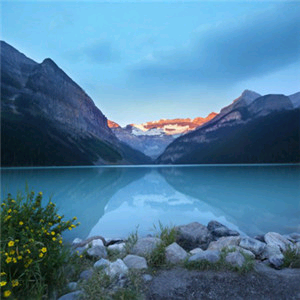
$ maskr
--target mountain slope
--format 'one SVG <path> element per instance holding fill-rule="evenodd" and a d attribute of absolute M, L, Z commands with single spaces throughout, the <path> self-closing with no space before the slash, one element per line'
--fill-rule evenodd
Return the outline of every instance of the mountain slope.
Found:
<path fill-rule="evenodd" d="M 277 163 L 300 162 L 300 114 L 299 110 L 293 110 L 291 102 L 288 97 L 281 95 L 267 95 L 258 98 L 248 105 L 241 106 L 219 115 L 212 121 L 207 123 L 195 131 L 180 137 L 170 144 L 162 155 L 157 159 L 157 163 L 193 164 L 212 163 Z"/>
<path fill-rule="evenodd" d="M 46 59 L 40 64 L 33 61 L 6 43 L 1 40 L 1 108 L 2 126 L 1 130 L 2 142 L 1 153 L 3 166 L 44 165 L 69 165 L 123 163 L 148 163 L 152 160 L 139 152 L 129 148 L 118 140 L 107 125 L 107 119 L 95 105 L 91 98 L 66 74 L 50 59 Z"/>

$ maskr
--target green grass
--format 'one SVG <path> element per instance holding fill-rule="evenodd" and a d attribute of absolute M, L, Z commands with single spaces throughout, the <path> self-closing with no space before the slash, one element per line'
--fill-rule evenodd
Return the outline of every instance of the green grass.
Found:
<path fill-rule="evenodd" d="M 284 255 L 284 262 L 282 266 L 282 268 L 290 267 L 291 268 L 300 268 L 300 253 L 297 253 L 297 251 L 292 249 L 289 246 L 288 250 L 283 253 Z"/>
<path fill-rule="evenodd" d="M 129 254 L 131 250 L 137 242 L 138 240 L 138 227 L 137 225 L 135 232 L 132 232 L 127 239 L 125 245 L 125 253 L 128 254 Z"/>

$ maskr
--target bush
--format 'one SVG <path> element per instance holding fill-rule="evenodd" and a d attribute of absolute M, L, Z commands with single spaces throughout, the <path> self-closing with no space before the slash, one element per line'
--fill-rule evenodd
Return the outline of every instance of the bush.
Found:
<path fill-rule="evenodd" d="M 10 194 L 4 200 L 1 205 L 1 295 L 5 298 L 32 299 L 40 299 L 45 295 L 50 294 L 52 287 L 57 287 L 64 284 L 64 276 L 62 267 L 68 258 L 68 251 L 64 248 L 61 234 L 66 230 L 71 230 L 80 224 L 74 224 L 76 217 L 68 221 L 62 221 L 63 217 L 57 214 L 57 209 L 53 203 L 49 201 L 46 206 L 42 207 L 42 191 L 36 197 L 34 192 L 28 193 L 25 198 L 19 193 L 15 201 Z"/>

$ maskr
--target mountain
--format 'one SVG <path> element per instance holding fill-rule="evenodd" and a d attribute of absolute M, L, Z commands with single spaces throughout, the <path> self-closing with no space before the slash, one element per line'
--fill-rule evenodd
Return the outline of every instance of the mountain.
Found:
<path fill-rule="evenodd" d="M 289 97 L 282 95 L 269 95 L 253 97 L 248 102 L 242 97 L 245 92 L 237 100 L 233 102 L 229 108 L 222 109 L 219 115 L 194 131 L 180 137 L 170 144 L 156 162 L 162 164 L 168 164 L 172 163 L 176 164 L 229 163 L 281 163 L 300 162 L 300 109 L 294 109 Z"/>
<path fill-rule="evenodd" d="M 188 118 L 184 119 L 177 118 L 179 119 L 162 119 L 158 121 L 152 121 L 140 124 L 130 124 L 130 125 L 139 129 L 145 132 L 149 130 L 154 128 L 158 129 L 162 129 L 167 135 L 176 135 L 186 133 L 193 130 L 214 118 L 217 114 L 213 112 L 206 117 L 204 118 L 199 117 L 192 119 Z"/>
<path fill-rule="evenodd" d="M 1 40 L 1 135 L 2 141 L 1 153 L 3 166 L 10 166 L 65 165 L 117 164 L 138 163 L 147 163 L 151 162 L 150 158 L 120 142 L 107 125 L 107 119 L 81 87 L 77 84 L 49 58 L 45 59 L 42 63 L 36 63 L 5 42 Z"/>
<path fill-rule="evenodd" d="M 297 92 L 297 93 L 290 95 L 289 98 L 293 104 L 295 108 L 300 108 L 300 92 Z"/>
<path fill-rule="evenodd" d="M 166 148 L 172 141 L 179 136 L 195 129 L 205 123 L 213 119 L 218 114 L 212 113 L 205 118 L 200 117 L 192 119 L 188 118 L 184 119 L 162 119 L 158 121 L 153 121 L 141 124 L 130 124 L 123 128 L 122 128 L 115 122 L 108 120 L 108 125 L 112 130 L 119 140 L 127 144 L 131 147 L 138 150 L 155 160 L 160 155 L 161 155 Z"/>

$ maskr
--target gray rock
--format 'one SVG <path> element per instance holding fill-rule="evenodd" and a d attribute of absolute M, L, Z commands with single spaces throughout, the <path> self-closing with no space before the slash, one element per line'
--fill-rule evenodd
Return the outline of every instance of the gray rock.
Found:
<path fill-rule="evenodd" d="M 92 257 L 99 258 L 106 258 L 107 256 L 107 252 L 105 247 L 103 246 L 96 246 L 94 247 L 93 247 L 87 250 L 88 255 Z"/>
<path fill-rule="evenodd" d="M 152 280 L 154 278 L 152 276 L 148 274 L 144 274 L 143 277 L 144 281 L 148 282 Z"/>
<path fill-rule="evenodd" d="M 288 235 L 288 237 L 292 239 L 296 242 L 300 242 L 300 233 L 297 233 L 295 232 Z"/>
<path fill-rule="evenodd" d="M 166 253 L 165 251 L 166 257 L 166 261 L 174 264 L 179 262 L 185 259 L 187 256 L 188 255 L 186 251 L 176 243 L 175 242 L 173 243 L 167 247 L 166 248 Z"/>
<path fill-rule="evenodd" d="M 242 248 L 238 246 L 228 246 L 229 251 L 230 250 L 234 249 L 238 251 L 243 254 L 247 255 L 254 259 L 255 259 L 255 254 L 249 250 Z"/>
<path fill-rule="evenodd" d="M 191 249 L 190 254 L 192 254 L 192 255 L 205 251 L 200 248 L 196 248 L 192 250 Z"/>
<path fill-rule="evenodd" d="M 75 238 L 72 243 L 72 246 L 75 246 L 81 243 L 82 241 L 83 240 L 79 238 Z"/>
<path fill-rule="evenodd" d="M 295 245 L 296 253 L 299 254 L 300 254 L 300 242 L 297 242 Z"/>
<path fill-rule="evenodd" d="M 264 243 L 265 243 L 264 236 L 265 235 L 258 235 L 254 236 L 254 239 L 258 240 Z"/>
<path fill-rule="evenodd" d="M 271 246 L 277 246 L 279 247 L 281 251 L 285 252 L 289 247 L 293 247 L 293 244 L 288 240 L 278 233 L 274 232 L 268 232 L 264 237 L 266 243 Z"/>
<path fill-rule="evenodd" d="M 179 245 L 187 251 L 189 251 L 195 248 L 199 247 L 205 249 L 207 249 L 208 245 L 212 241 L 212 237 L 206 226 L 203 225 L 197 222 L 194 222 L 189 224 L 176 227 L 176 229 L 178 233 L 176 241 Z"/>
<path fill-rule="evenodd" d="M 229 263 L 234 266 L 242 267 L 243 263 L 244 265 L 245 260 L 244 256 L 238 251 L 233 252 L 229 253 L 228 253 L 225 258 L 225 261 Z"/>
<path fill-rule="evenodd" d="M 231 236 L 229 237 L 222 237 L 216 241 L 211 242 L 209 245 L 208 250 L 217 250 L 221 251 L 224 248 L 226 248 L 230 246 L 238 246 L 241 240 L 241 237 L 239 236 Z"/>
<path fill-rule="evenodd" d="M 93 273 L 93 270 L 89 269 L 89 270 L 82 271 L 80 274 L 79 278 L 83 280 L 87 280 L 92 277 Z"/>
<path fill-rule="evenodd" d="M 217 262 L 220 258 L 220 252 L 217 250 L 205 250 L 207 251 L 200 252 L 190 257 L 188 261 L 190 262 L 197 261 L 205 260 L 210 262 L 213 263 Z"/>
<path fill-rule="evenodd" d="M 214 238 L 217 238 L 227 236 L 239 236 L 239 234 L 237 231 L 231 230 L 229 228 L 222 224 L 217 221 L 213 220 L 208 223 L 207 227 L 210 232 Z"/>
<path fill-rule="evenodd" d="M 75 291 L 70 293 L 69 293 L 60 297 L 60 298 L 57 299 L 59 300 L 75 300 L 79 299 L 79 297 L 84 293 L 81 291 Z"/>
<path fill-rule="evenodd" d="M 138 239 L 137 243 L 134 246 L 131 251 L 131 253 L 137 255 L 142 256 L 146 256 L 150 254 L 157 246 L 157 245 L 161 243 L 161 239 L 153 237 L 148 237 L 144 238 Z"/>
<path fill-rule="evenodd" d="M 259 241 L 255 239 L 247 237 L 243 238 L 242 238 L 239 244 L 239 246 L 245 249 L 249 250 L 255 254 L 257 256 L 259 256 L 263 251 L 266 246 L 266 244 Z"/>
<path fill-rule="evenodd" d="M 128 273 L 128 268 L 125 264 L 121 259 L 118 259 L 114 262 L 110 263 L 110 265 L 105 269 L 105 273 L 112 278 L 116 276 L 118 276 L 123 275 Z"/>
<path fill-rule="evenodd" d="M 129 269 L 146 269 L 148 268 L 146 260 L 144 257 L 133 255 L 127 255 L 123 260 L 126 265 Z"/>
<path fill-rule="evenodd" d="M 125 243 L 116 243 L 118 244 L 113 244 L 109 246 L 108 245 L 108 249 L 112 250 L 116 250 L 121 252 L 125 251 Z"/>
<path fill-rule="evenodd" d="M 283 265 L 284 261 L 284 257 L 283 254 L 278 254 L 280 255 L 275 255 L 271 256 L 268 260 L 270 264 L 276 268 L 278 268 Z"/>
<path fill-rule="evenodd" d="M 282 255 L 282 254 L 279 247 L 275 245 L 269 245 L 267 244 L 262 253 L 261 256 L 262 259 L 268 259 L 273 256 Z"/>
<path fill-rule="evenodd" d="M 107 267 L 110 263 L 110 261 L 106 259 L 102 258 L 101 259 L 95 262 L 94 265 L 95 268 L 100 267 Z"/>
<path fill-rule="evenodd" d="M 95 239 L 93 240 L 87 244 L 86 243 L 85 248 L 89 248 L 89 247 L 93 248 L 97 246 L 103 247 L 104 245 L 102 240 L 100 239 Z"/>
<path fill-rule="evenodd" d="M 77 284 L 78 286 L 77 282 L 69 282 L 67 286 L 69 290 L 74 291 L 78 290 L 77 289 Z"/>

